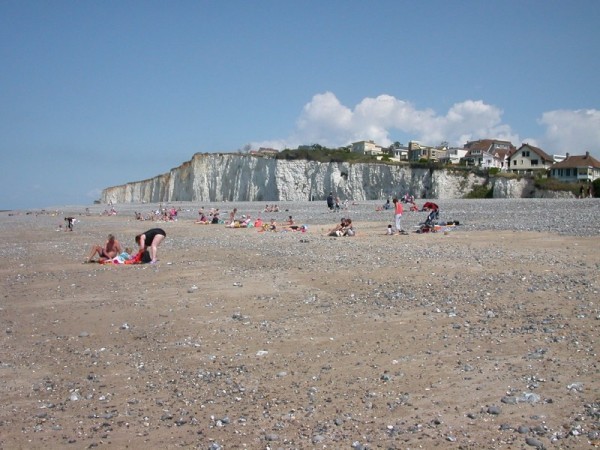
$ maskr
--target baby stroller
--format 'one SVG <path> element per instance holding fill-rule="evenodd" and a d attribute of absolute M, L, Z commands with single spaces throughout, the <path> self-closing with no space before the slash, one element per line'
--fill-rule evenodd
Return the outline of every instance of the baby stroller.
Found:
<path fill-rule="evenodd" d="M 425 222 L 426 223 L 433 225 L 438 221 L 439 217 L 439 209 L 435 209 L 431 211 L 430 211 Z"/>
<path fill-rule="evenodd" d="M 419 225 L 421 226 L 417 232 L 418 233 L 436 232 L 435 227 L 439 218 L 439 209 L 432 209 L 429 213 L 425 221 Z"/>

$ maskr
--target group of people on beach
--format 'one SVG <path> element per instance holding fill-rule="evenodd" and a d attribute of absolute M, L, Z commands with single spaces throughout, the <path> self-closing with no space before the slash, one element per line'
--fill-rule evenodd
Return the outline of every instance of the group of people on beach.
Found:
<path fill-rule="evenodd" d="M 286 221 L 282 225 L 278 225 L 275 219 L 271 219 L 270 223 L 262 224 L 262 229 L 259 229 L 259 231 L 274 231 L 272 232 L 281 231 L 285 232 L 288 231 L 297 231 L 306 232 L 308 229 L 307 225 L 297 225 L 291 215 L 289 215 Z"/>
<path fill-rule="evenodd" d="M 282 225 L 279 225 L 275 219 L 265 222 L 260 216 L 255 219 L 249 214 L 239 214 L 238 209 L 234 207 L 229 213 L 228 217 L 225 221 L 220 218 L 220 209 L 211 209 L 207 214 L 203 207 L 198 210 L 199 218 L 194 222 L 197 224 L 223 224 L 228 228 L 255 228 L 259 231 L 306 231 L 307 225 L 297 225 L 290 214 L 287 219 Z M 279 211 L 279 207 L 274 204 L 272 209 L 268 204 L 264 210 Z"/>
<path fill-rule="evenodd" d="M 104 245 L 93 245 L 85 262 L 94 262 L 96 257 L 98 262 L 131 263 L 149 263 L 153 264 L 157 262 L 158 247 L 166 237 L 166 232 L 161 228 L 153 228 L 134 237 L 138 247 L 138 252 L 134 255 L 130 247 L 123 249 L 120 243 L 113 234 L 109 234 Z M 229 219 L 225 221 L 220 220 L 220 212 L 218 208 L 213 208 L 207 214 L 202 207 L 198 212 L 199 217 L 195 224 L 224 223 L 227 228 L 245 228 L 254 227 L 261 231 L 307 231 L 307 225 L 297 225 L 290 214 L 287 219 L 282 225 L 278 225 L 274 218 L 264 224 L 260 217 L 253 220 L 249 214 L 242 214 L 239 218 L 237 208 L 233 208 L 229 214 Z M 426 202 L 420 210 L 414 202 L 414 197 L 406 195 L 401 201 L 395 196 L 392 201 L 394 213 L 394 226 L 388 225 L 385 234 L 407 234 L 402 227 L 402 218 L 404 211 L 403 202 L 411 203 L 411 211 L 429 211 L 428 221 L 430 222 L 439 216 L 439 206 L 432 202 Z M 327 232 L 324 236 L 356 236 L 356 231 L 350 218 L 344 216 L 339 223 Z M 334 199 L 331 193 L 327 198 L 327 207 L 331 210 L 339 209 L 339 199 Z M 177 216 L 177 211 L 174 207 L 168 210 L 168 217 L 172 219 Z M 384 207 L 379 209 L 392 209 L 389 198 Z M 140 213 L 135 212 L 136 219 L 141 220 Z M 70 220 L 68 226 L 72 229 Z"/>
<path fill-rule="evenodd" d="M 96 262 L 95 257 L 98 257 L 97 262 L 102 263 L 112 262 L 118 264 L 146 263 L 155 264 L 157 260 L 158 247 L 166 237 L 166 232 L 160 228 L 154 228 L 135 236 L 135 241 L 138 246 L 138 250 L 137 254 L 133 255 L 131 248 L 122 248 L 121 243 L 117 240 L 113 234 L 109 234 L 107 240 L 104 245 L 95 245 L 91 247 L 90 252 L 85 262 Z"/>
<path fill-rule="evenodd" d="M 104 263 L 108 262 L 129 264 L 134 263 L 149 263 L 153 264 L 157 262 L 158 245 L 166 238 L 166 232 L 161 228 L 153 228 L 134 237 L 139 251 L 134 255 L 130 247 L 123 249 L 121 244 L 113 234 L 109 234 L 104 245 L 93 245 L 85 262 L 97 262 Z M 307 231 L 307 225 L 296 225 L 291 214 L 282 226 L 278 225 L 274 218 L 266 224 L 259 218 L 253 221 L 250 215 L 242 215 L 240 219 L 237 218 L 237 207 L 229 213 L 229 220 L 225 221 L 225 226 L 231 228 L 256 227 L 260 231 Z M 214 209 L 209 212 L 210 220 L 206 217 L 203 208 L 199 211 L 200 219 L 194 223 L 222 223 L 219 219 L 219 209 Z M 136 220 L 139 215 L 136 211 Z"/>
<path fill-rule="evenodd" d="M 143 221 L 147 220 L 152 221 L 172 222 L 177 221 L 178 216 L 178 212 L 182 210 L 174 207 L 168 208 L 163 208 L 162 204 L 158 209 L 150 211 L 145 215 L 140 212 L 134 212 L 136 220 Z"/>
<path fill-rule="evenodd" d="M 340 209 L 347 210 L 349 205 L 349 201 L 347 199 L 342 202 L 341 201 L 339 197 L 334 197 L 332 192 L 330 192 L 326 199 L 327 206 L 330 211 L 339 211 Z M 351 204 L 356 205 L 355 201 Z"/>
<path fill-rule="evenodd" d="M 203 207 L 198 210 L 199 218 L 194 222 L 197 224 L 217 224 L 221 223 L 220 212 L 219 208 L 212 208 L 207 212 L 205 212 Z"/>
<path fill-rule="evenodd" d="M 394 212 L 394 223 L 388 225 L 385 234 L 390 235 L 398 234 L 403 235 L 409 234 L 402 228 L 402 217 L 404 213 L 404 208 L 403 203 L 410 204 L 410 212 L 422 211 L 429 212 L 424 224 L 431 228 L 439 217 L 439 206 L 432 202 L 425 202 L 421 208 L 415 203 L 414 196 L 407 193 L 401 199 L 394 197 L 390 203 L 389 197 L 386 201 L 383 206 L 376 207 L 376 211 L 388 210 L 393 208 Z M 349 218 L 342 218 L 340 223 L 326 233 L 325 236 L 354 236 L 356 233 Z M 334 209 L 337 203 L 331 192 L 326 200 L 328 210 Z"/>
<path fill-rule="evenodd" d="M 353 237 L 356 233 L 353 227 L 352 220 L 349 218 L 341 218 L 340 223 L 326 233 L 325 236 L 339 237 L 346 236 Z"/>

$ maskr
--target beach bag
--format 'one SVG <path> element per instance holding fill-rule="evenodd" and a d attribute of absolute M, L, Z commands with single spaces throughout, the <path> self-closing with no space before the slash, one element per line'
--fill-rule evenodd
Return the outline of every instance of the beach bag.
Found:
<path fill-rule="evenodd" d="M 144 263 L 148 263 L 152 261 L 150 254 L 148 250 L 145 250 L 142 254 L 141 258 L 141 262 Z"/>

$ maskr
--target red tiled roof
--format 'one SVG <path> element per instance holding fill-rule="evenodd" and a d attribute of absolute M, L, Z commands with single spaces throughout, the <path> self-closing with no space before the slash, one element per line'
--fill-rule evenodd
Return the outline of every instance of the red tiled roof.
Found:
<path fill-rule="evenodd" d="M 597 160 L 592 156 L 588 153 L 585 155 L 574 155 L 570 156 L 564 160 L 553 165 L 552 168 L 572 168 L 589 167 L 600 168 L 600 161 Z"/>
<path fill-rule="evenodd" d="M 464 149 L 473 150 L 482 150 L 487 151 L 490 147 L 493 142 L 492 140 L 488 139 L 485 139 L 481 140 L 468 142 L 464 145 Z"/>
<path fill-rule="evenodd" d="M 473 150 L 478 150 L 484 152 L 497 154 L 501 159 L 508 153 L 515 150 L 515 148 L 511 142 L 507 141 L 492 139 L 482 139 L 480 140 L 467 142 L 462 148 L 468 151 L 469 156 Z M 491 149 L 495 144 L 500 144 L 507 145 L 510 147 L 507 149 Z"/>
<path fill-rule="evenodd" d="M 529 148 L 529 149 L 535 153 L 545 161 L 553 162 L 554 161 L 552 157 L 539 148 L 533 146 L 529 144 L 524 144 L 517 150 L 519 151 L 525 147 Z M 513 153 L 510 155 L 512 158 Z"/>

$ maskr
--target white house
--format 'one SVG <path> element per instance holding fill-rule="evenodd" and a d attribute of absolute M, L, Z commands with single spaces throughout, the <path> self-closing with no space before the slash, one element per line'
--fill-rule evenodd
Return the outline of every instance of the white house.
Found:
<path fill-rule="evenodd" d="M 459 164 L 461 159 L 466 156 L 468 151 L 464 149 L 458 148 L 448 148 L 447 151 L 446 156 L 440 157 L 439 162 L 446 164 Z"/>
<path fill-rule="evenodd" d="M 376 156 L 381 156 L 384 154 L 383 147 L 379 146 L 374 141 L 370 140 L 368 141 L 359 141 L 351 144 L 351 151 L 355 153 L 360 153 L 360 154 Z"/>
<path fill-rule="evenodd" d="M 425 160 L 434 162 L 439 161 L 446 156 L 447 152 L 447 148 L 438 148 L 429 146 L 425 146 L 416 141 L 410 141 L 408 147 L 408 160 L 414 162 L 422 160 Z"/>
<path fill-rule="evenodd" d="M 567 153 L 565 159 L 552 165 L 550 171 L 550 176 L 559 180 L 567 182 L 592 182 L 595 180 L 600 178 L 600 161 L 596 160 L 588 151 L 585 155 L 570 155 Z"/>
<path fill-rule="evenodd" d="M 528 144 L 523 144 L 520 148 L 508 156 L 508 170 L 513 173 L 524 174 L 545 173 L 554 163 L 554 159 L 549 155 L 539 148 L 533 146 Z"/>
<path fill-rule="evenodd" d="M 467 142 L 463 148 L 468 151 L 461 160 L 462 163 L 469 166 L 478 166 L 484 168 L 498 168 L 505 171 L 508 165 L 507 160 L 509 155 L 516 150 L 512 143 L 508 141 L 495 140 L 491 139 L 483 139 L 481 140 Z"/>

